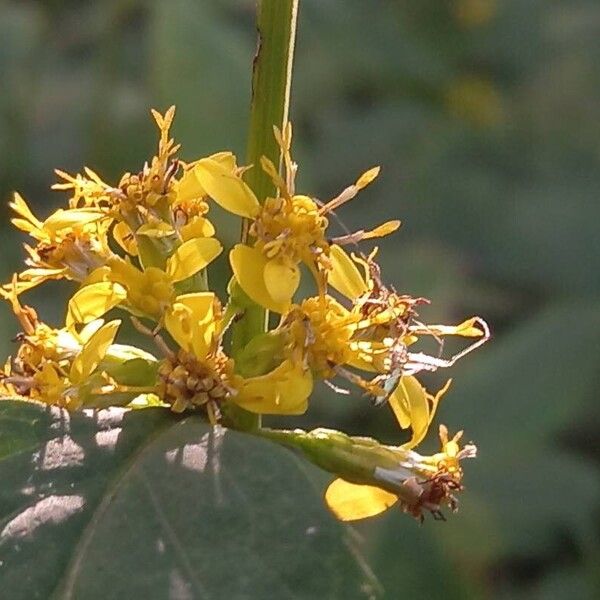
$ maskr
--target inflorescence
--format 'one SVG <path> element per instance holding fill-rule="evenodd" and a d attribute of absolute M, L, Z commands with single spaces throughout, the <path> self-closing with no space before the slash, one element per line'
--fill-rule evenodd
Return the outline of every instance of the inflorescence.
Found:
<path fill-rule="evenodd" d="M 200 410 L 211 423 L 235 427 L 235 410 L 261 414 L 297 415 L 306 412 L 315 381 L 322 380 L 338 391 L 360 390 L 375 404 L 388 403 L 401 428 L 411 430 L 410 440 L 396 448 L 324 429 L 311 432 L 262 430 L 262 435 L 302 450 L 311 460 L 340 476 L 328 489 L 325 501 L 341 520 L 369 517 L 397 503 L 419 519 L 426 510 L 439 517 L 440 506 L 456 507 L 455 492 L 461 489 L 460 459 L 476 455 L 474 445 L 459 447 L 460 432 L 451 439 L 443 425 L 440 429 L 442 452 L 427 458 L 413 450 L 424 439 L 448 383 L 436 393 L 429 393 L 417 379 L 418 373 L 448 367 L 489 338 L 488 326 L 477 316 L 454 326 L 422 324 L 416 310 L 426 300 L 399 293 L 384 281 L 374 251 L 367 255 L 359 251 L 360 242 L 393 234 L 401 224 L 394 220 L 336 237 L 330 231 L 331 216 L 379 176 L 379 167 L 368 170 L 336 197 L 326 202 L 295 192 L 296 165 L 291 158 L 292 127 L 273 130 L 281 150 L 283 174 L 267 157 L 250 168 L 262 168 L 272 180 L 275 193 L 261 202 L 243 179 L 248 166 L 239 166 L 232 152 L 221 152 L 187 163 L 176 157 L 179 149 L 169 134 L 175 111 L 173 106 L 163 115 L 152 111 L 160 132 L 157 155 L 137 173 L 125 173 L 114 186 L 88 168 L 75 176 L 57 170 L 60 181 L 52 187 L 69 193 L 68 205 L 40 221 L 18 193 L 10 205 L 16 215 L 12 224 L 30 235 L 25 268 L 0 289 L 23 328 L 16 340 L 20 346 L 1 371 L 1 395 L 35 400 L 73 410 L 114 406 L 168 406 L 174 412 Z M 212 203 L 245 220 L 247 237 L 227 252 L 232 274 L 225 303 L 209 287 L 209 267 L 224 249 L 209 216 Z M 34 309 L 21 303 L 21 295 L 48 281 L 67 279 L 75 284 L 61 329 L 42 323 Z M 248 309 L 270 310 L 272 327 L 258 333 L 241 348 L 233 348 L 231 331 Z M 132 345 L 115 343 L 121 321 L 104 319 L 115 308 L 157 344 L 157 357 Z M 459 336 L 468 340 L 465 350 L 447 359 L 413 349 L 424 335 L 441 342 L 444 336 Z"/>

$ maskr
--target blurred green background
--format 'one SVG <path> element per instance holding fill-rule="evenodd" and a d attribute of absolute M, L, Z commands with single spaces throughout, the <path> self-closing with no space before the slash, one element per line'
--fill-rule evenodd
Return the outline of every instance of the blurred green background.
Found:
<path fill-rule="evenodd" d="M 423 527 L 395 511 L 355 527 L 369 562 L 390 598 L 586 599 L 600 597 L 600 433 L 595 388 L 599 382 L 600 346 L 600 244 L 597 231 L 600 220 L 600 3 L 590 0 L 301 0 L 292 107 L 300 189 L 323 200 L 331 197 L 372 164 L 382 165 L 381 178 L 340 213 L 340 218 L 350 230 L 397 217 L 404 221 L 399 235 L 380 244 L 385 277 L 401 291 L 433 299 L 433 305 L 421 311 L 422 320 L 456 322 L 473 313 L 486 317 L 492 325 L 495 340 L 452 370 L 454 382 L 437 419 L 478 442 L 480 457 L 468 465 L 460 512 L 443 524 L 428 520 Z M 96 0 L 0 1 L 0 194 L 6 203 L 15 188 L 45 217 L 65 199 L 49 189 L 55 167 L 76 172 L 87 164 L 110 182 L 124 170 L 137 170 L 154 151 L 156 135 L 148 111 L 178 105 L 175 130 L 186 160 L 227 148 L 244 155 L 250 87 L 250 68 L 255 45 L 253 0 Z M 295 425 L 327 425 L 397 443 L 402 440 L 386 408 L 375 409 L 359 396 L 341 397 L 319 388 L 310 412 Z M 27 297 L 49 321 L 61 322 L 67 285 L 47 286 Z M 10 228 L 5 204 L 1 228 L 2 278 L 6 282 L 22 257 L 21 237 Z M 1 308 L 0 321 L 5 332 L 0 347 L 5 356 L 16 326 L 6 306 Z M 238 229 L 220 217 L 232 244 Z M 437 443 L 433 432 L 422 449 L 434 452 Z M 442 372 L 427 381 L 435 389 L 447 374 Z"/>

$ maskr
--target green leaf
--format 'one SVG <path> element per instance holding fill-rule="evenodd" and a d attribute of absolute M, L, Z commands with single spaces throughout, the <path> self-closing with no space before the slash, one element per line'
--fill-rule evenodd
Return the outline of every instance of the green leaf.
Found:
<path fill-rule="evenodd" d="M 4 401 L 0 403 L 0 444 L 0 460 L 27 450 L 35 449 L 38 444 L 38 430 L 48 426 L 51 422 L 46 413 L 40 411 L 38 405 L 18 400 L 10 401 Z M 19 403 L 19 411 L 11 411 L 5 410 L 14 403 Z"/>
<path fill-rule="evenodd" d="M 197 416 L 179 420 L 163 408 L 134 411 L 116 409 L 74 414 L 36 404 L 8 400 L 0 402 L 0 481 L 0 590 L 12 600 L 38 598 L 254 598 L 377 598 L 379 586 L 359 555 L 347 528 L 338 523 L 324 508 L 321 498 L 320 472 L 281 447 L 249 435 L 209 426 Z"/>

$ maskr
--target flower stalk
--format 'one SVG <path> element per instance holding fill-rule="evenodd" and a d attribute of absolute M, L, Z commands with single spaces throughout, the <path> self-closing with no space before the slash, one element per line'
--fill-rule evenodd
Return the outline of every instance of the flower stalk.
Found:
<path fill-rule="evenodd" d="M 263 429 L 257 434 L 301 453 L 306 458 L 321 468 L 338 476 L 329 486 L 325 494 L 325 500 L 331 510 L 340 520 L 351 521 L 374 516 L 395 505 L 422 522 L 426 513 L 430 513 L 435 519 L 444 520 L 442 508 L 447 507 L 454 512 L 459 504 L 455 494 L 463 489 L 461 460 L 476 457 L 476 448 L 473 444 L 459 445 L 462 431 L 450 439 L 446 426 L 440 425 L 439 432 L 441 451 L 431 456 L 424 456 L 404 446 L 386 446 L 371 438 L 350 436 L 335 430 L 320 428 L 308 432 L 301 430 L 279 430 Z"/>

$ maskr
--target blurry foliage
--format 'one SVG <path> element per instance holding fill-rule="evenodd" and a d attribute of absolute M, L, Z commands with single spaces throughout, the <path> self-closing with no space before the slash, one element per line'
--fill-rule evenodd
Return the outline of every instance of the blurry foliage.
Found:
<path fill-rule="evenodd" d="M 439 417 L 453 428 L 462 425 L 479 446 L 481 457 L 467 468 L 468 489 L 461 512 L 445 524 L 429 523 L 421 528 L 394 513 L 356 527 L 369 548 L 370 564 L 391 598 L 591 598 L 600 595 L 596 565 L 600 556 L 600 510 L 598 410 L 595 400 L 599 365 L 600 219 L 600 70 L 600 6 L 593 0 L 379 0 L 302 0 L 292 108 L 302 186 L 325 199 L 370 165 L 382 164 L 382 175 L 371 191 L 346 209 L 340 229 L 400 216 L 405 224 L 395 242 L 384 242 L 381 254 L 385 277 L 403 291 L 432 298 L 434 304 L 423 311 L 429 320 L 452 319 L 473 311 L 487 317 L 494 327 L 496 340 L 456 369 L 455 384 Z M 243 154 L 255 36 L 253 0 L 95 1 L 0 2 L 0 165 L 2 199 L 16 188 L 37 207 L 50 212 L 59 199 L 48 191 L 54 167 L 76 170 L 89 163 L 108 180 L 123 169 L 137 169 L 153 143 L 147 109 L 178 104 L 175 134 L 191 157 L 227 148 Z M 334 424 L 398 441 L 386 409 L 372 410 L 362 398 L 337 397 L 322 389 L 304 424 Z M 13 231 L 3 229 L 3 279 L 8 278 L 20 252 Z M 16 328 L 3 308 L 4 346 Z M 45 318 L 61 319 L 53 302 L 44 301 Z"/>

